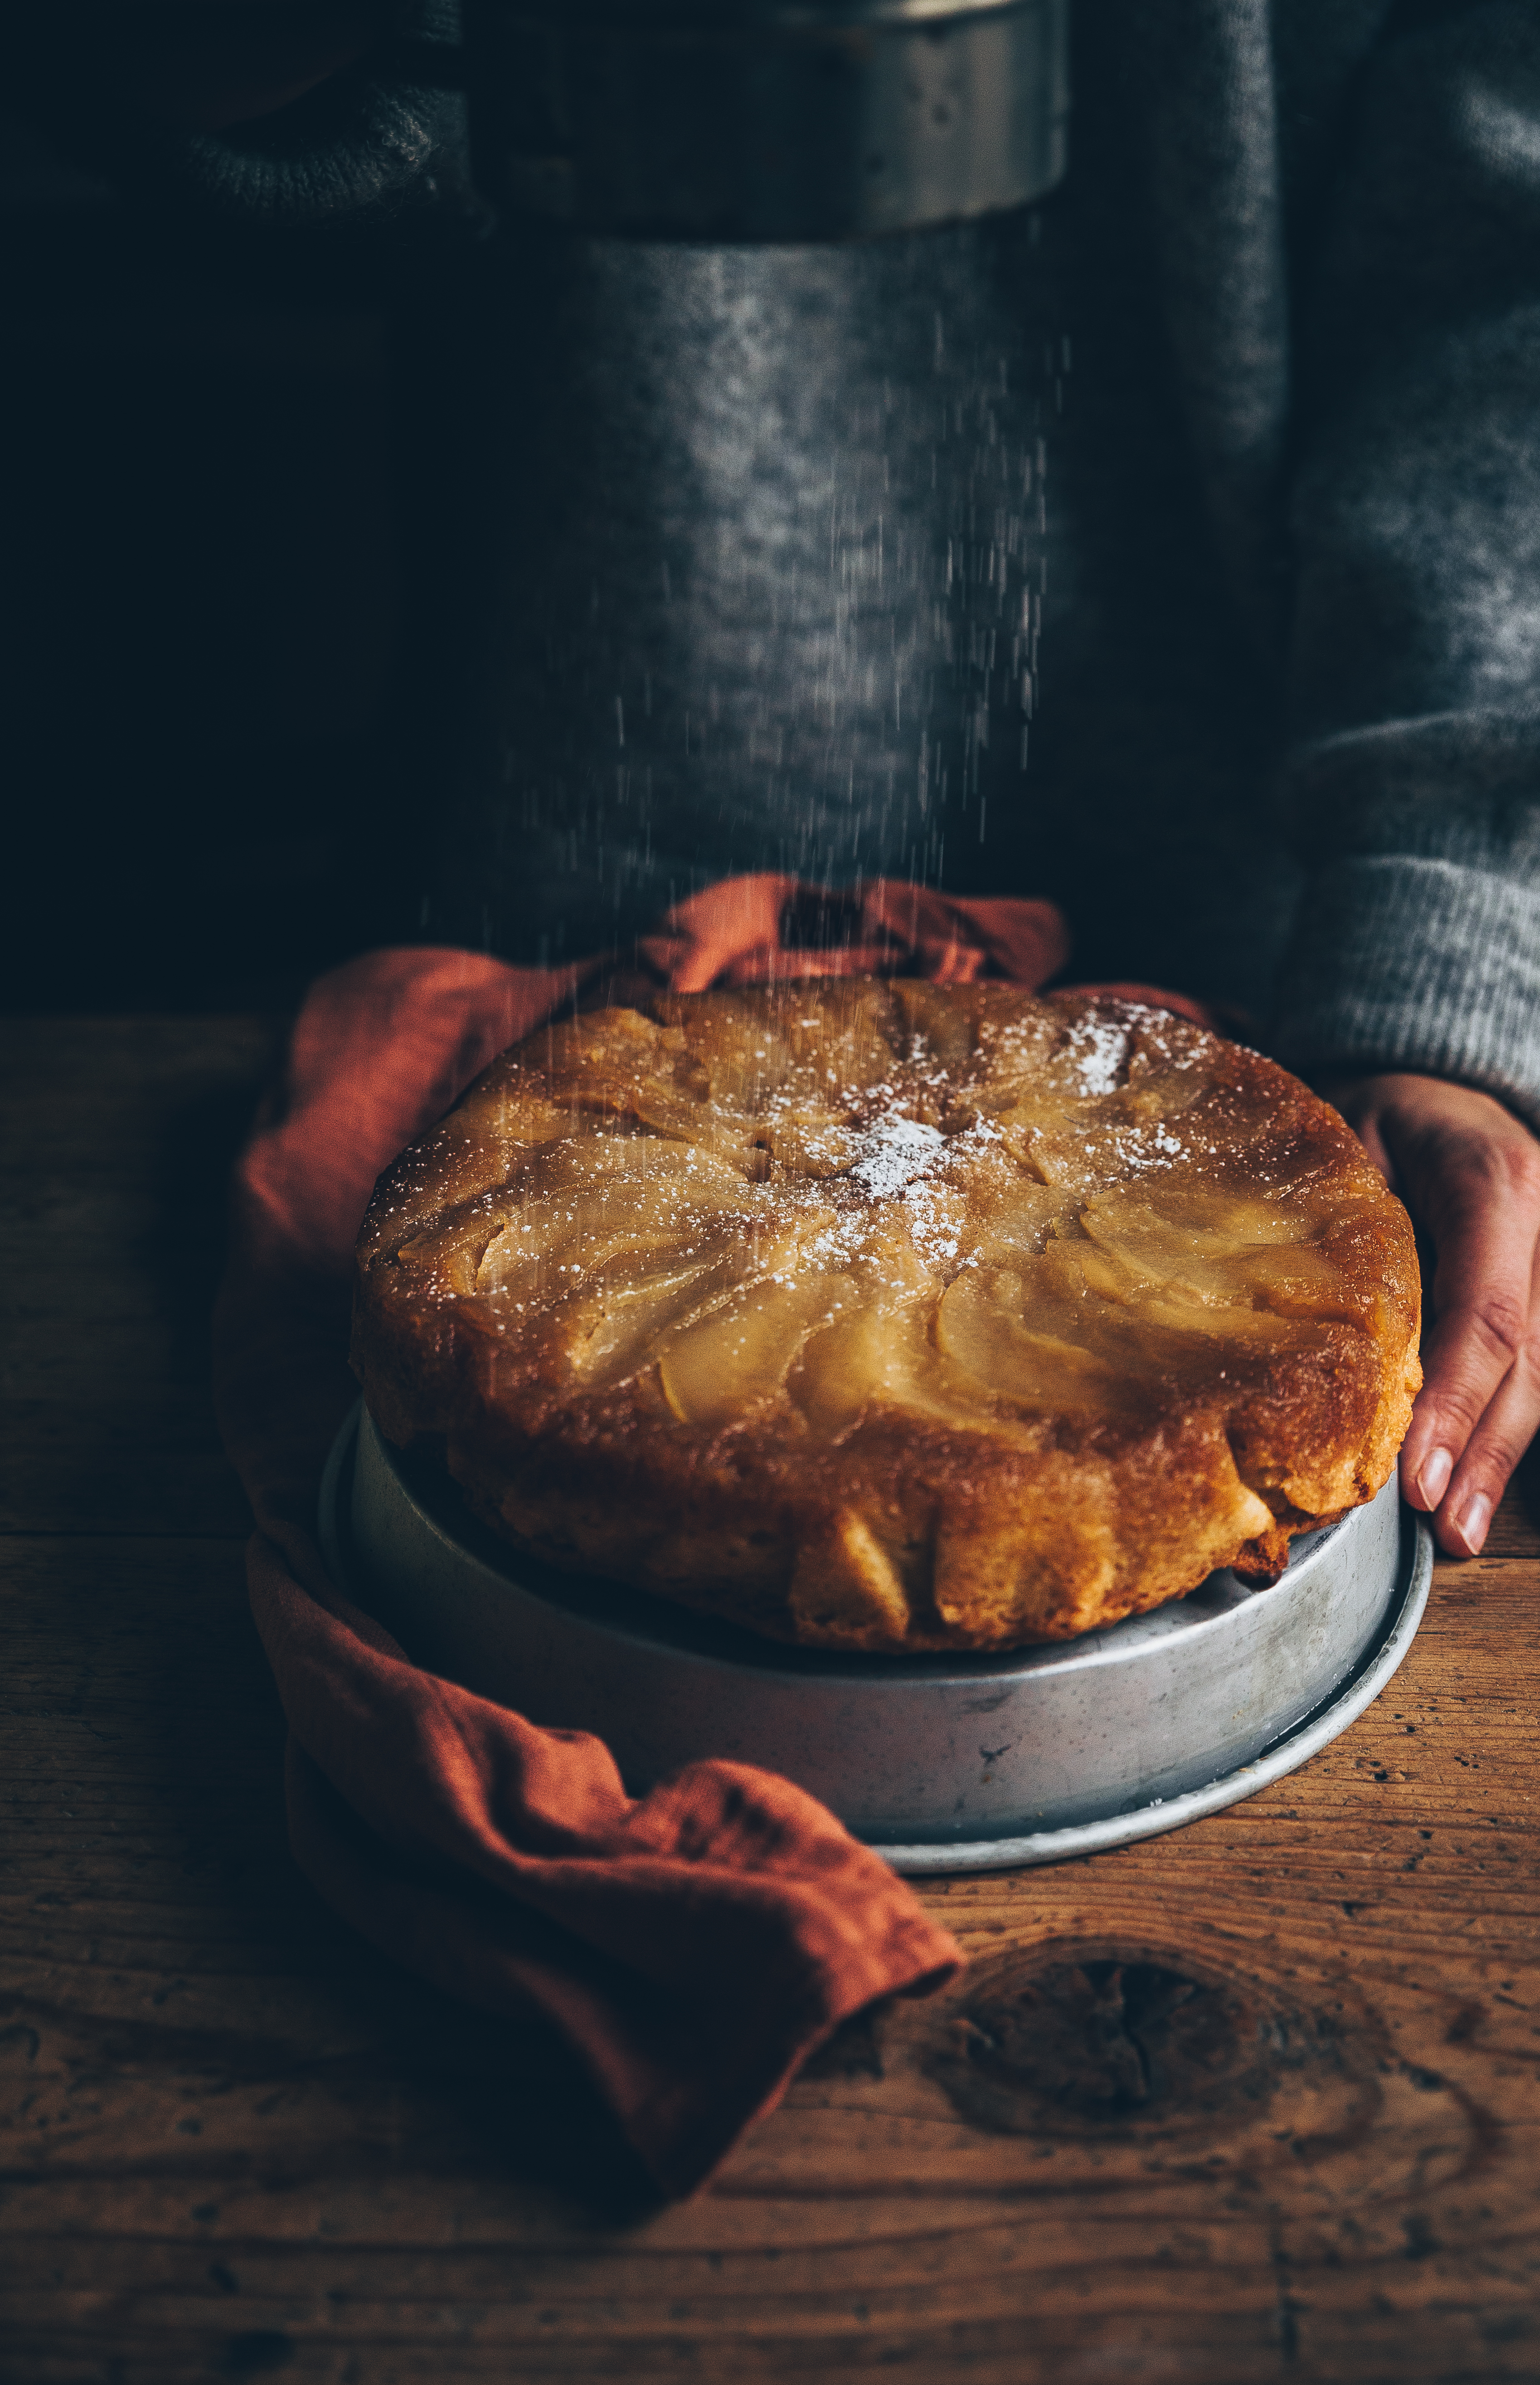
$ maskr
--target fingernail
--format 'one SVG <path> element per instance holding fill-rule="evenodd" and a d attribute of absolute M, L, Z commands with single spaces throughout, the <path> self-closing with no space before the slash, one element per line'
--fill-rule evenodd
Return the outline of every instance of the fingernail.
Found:
<path fill-rule="evenodd" d="M 1442 1447 L 1434 1449 L 1425 1461 L 1417 1478 L 1417 1488 L 1429 1512 L 1436 1507 L 1447 1486 L 1453 1468 L 1452 1455 Z"/>
<path fill-rule="evenodd" d="M 1492 1502 L 1484 1494 L 1477 1493 L 1468 1502 L 1455 1524 L 1455 1529 L 1472 1554 L 1479 1552 L 1486 1535 L 1492 1510 Z"/>

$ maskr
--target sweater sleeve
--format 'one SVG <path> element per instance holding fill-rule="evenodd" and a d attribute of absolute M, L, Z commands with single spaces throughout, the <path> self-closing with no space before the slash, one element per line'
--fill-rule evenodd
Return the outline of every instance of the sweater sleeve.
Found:
<path fill-rule="evenodd" d="M 1280 983 L 1272 1042 L 1287 1064 L 1310 1075 L 1394 1068 L 1433 1073 L 1487 1089 L 1540 1126 L 1540 22 L 1526 0 L 1432 7 L 1423 0 L 1369 61 L 1341 179 L 1322 225 L 1304 303 L 1293 518 L 1297 575 L 1285 792 L 1310 877 Z"/>
<path fill-rule="evenodd" d="M 179 12 L 100 6 L 33 12 L 16 37 L 16 105 L 79 160 L 193 231 L 245 236 L 394 232 L 404 220 L 451 205 L 473 212 L 466 171 L 465 101 L 456 90 L 461 0 L 397 0 L 387 38 L 282 107 L 217 131 L 185 130 L 165 120 L 154 102 L 161 51 L 179 29 Z M 240 12 L 232 12 L 232 73 L 242 75 Z M 180 12 L 190 33 L 200 13 L 218 31 L 219 10 Z"/>

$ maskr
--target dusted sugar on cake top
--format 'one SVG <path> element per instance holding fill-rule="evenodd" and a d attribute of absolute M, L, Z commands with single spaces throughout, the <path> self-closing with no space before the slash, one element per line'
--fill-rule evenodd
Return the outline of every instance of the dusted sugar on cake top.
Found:
<path fill-rule="evenodd" d="M 1220 1566 L 1275 1573 L 1292 1536 L 1372 1497 L 1389 1475 L 1418 1385 L 1419 1278 L 1410 1221 L 1339 1116 L 1274 1065 L 1165 1012 L 1098 997 L 1038 1000 L 1010 987 L 849 979 L 653 999 L 563 1020 L 501 1056 L 379 1183 L 358 1244 L 354 1358 L 372 1414 L 391 1442 L 435 1441 L 478 1514 L 515 1546 L 808 1645 L 888 1652 L 1001 1647 L 1068 1637 L 1184 1593 Z"/>

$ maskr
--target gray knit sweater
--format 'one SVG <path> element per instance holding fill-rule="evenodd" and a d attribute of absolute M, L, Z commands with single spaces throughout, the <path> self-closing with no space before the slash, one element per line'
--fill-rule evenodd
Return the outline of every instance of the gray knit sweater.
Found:
<path fill-rule="evenodd" d="M 1131 81 L 1174 386 L 1203 481 L 1215 555 L 1285 682 L 1280 780 L 1307 880 L 1274 992 L 1274 1046 L 1299 1069 L 1400 1066 L 1489 1088 L 1540 1122 L 1540 14 L 1523 0 L 1390 6 L 1377 0 L 1130 0 L 1097 10 L 1109 43 L 1125 35 L 1136 64 Z"/>
<path fill-rule="evenodd" d="M 1056 893 L 1077 927 L 1074 973 L 1149 977 L 1267 1010 L 1272 1047 L 1301 1072 L 1405 1067 L 1487 1087 L 1540 1125 L 1540 10 L 1515 0 L 1076 0 L 1071 174 L 1036 216 L 851 252 L 666 252 L 575 243 L 565 297 L 506 356 L 509 376 L 555 393 L 526 423 L 531 463 L 487 677 L 495 693 L 462 762 L 436 923 L 524 956 L 639 926 L 657 902 L 726 868 L 789 864 L 830 879 L 908 866 L 962 886 Z M 421 171 L 441 170 L 453 132 L 421 141 Z M 985 485 L 997 463 L 1013 491 L 1008 517 Z"/>

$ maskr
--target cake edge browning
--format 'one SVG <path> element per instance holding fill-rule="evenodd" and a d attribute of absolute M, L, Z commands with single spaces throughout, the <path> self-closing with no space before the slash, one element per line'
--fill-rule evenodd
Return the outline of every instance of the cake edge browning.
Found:
<path fill-rule="evenodd" d="M 787 1642 L 875 1654 L 992 1650 L 1069 1639 L 1181 1596 L 1223 1566 L 1261 1580 L 1282 1571 L 1290 1541 L 1373 1497 L 1390 1476 L 1419 1383 L 1420 1284 L 1410 1224 L 1336 1113 L 1264 1057 L 1209 1037 L 1217 1073 L 1265 1093 L 1273 1115 L 1341 1177 L 1361 1252 L 1348 1259 L 1370 1284 L 1369 1317 L 1315 1319 L 1282 1381 L 1257 1362 L 1226 1405 L 1162 1397 L 1136 1416 L 1102 1417 L 1084 1430 L 1056 1418 L 959 1424 L 874 1401 L 837 1443 L 817 1442 L 796 1414 L 762 1407 L 715 1429 L 681 1425 L 648 1367 L 608 1391 L 555 1397 L 536 1353 L 515 1362 L 470 1273 L 454 1298 L 424 1299 L 394 1258 L 407 1223 L 434 1217 L 506 1179 L 507 1151 L 477 1120 L 511 1061 L 539 1062 L 540 1038 L 492 1063 L 447 1117 L 381 1177 L 359 1241 L 353 1357 L 370 1411 L 390 1442 L 434 1442 L 476 1514 L 504 1540 L 560 1570 L 611 1578 Z M 1068 1019 L 1127 1007 L 1084 998 L 1053 1005 Z M 1309 1506 L 1289 1500 L 1283 1480 L 1311 1489 Z"/>

